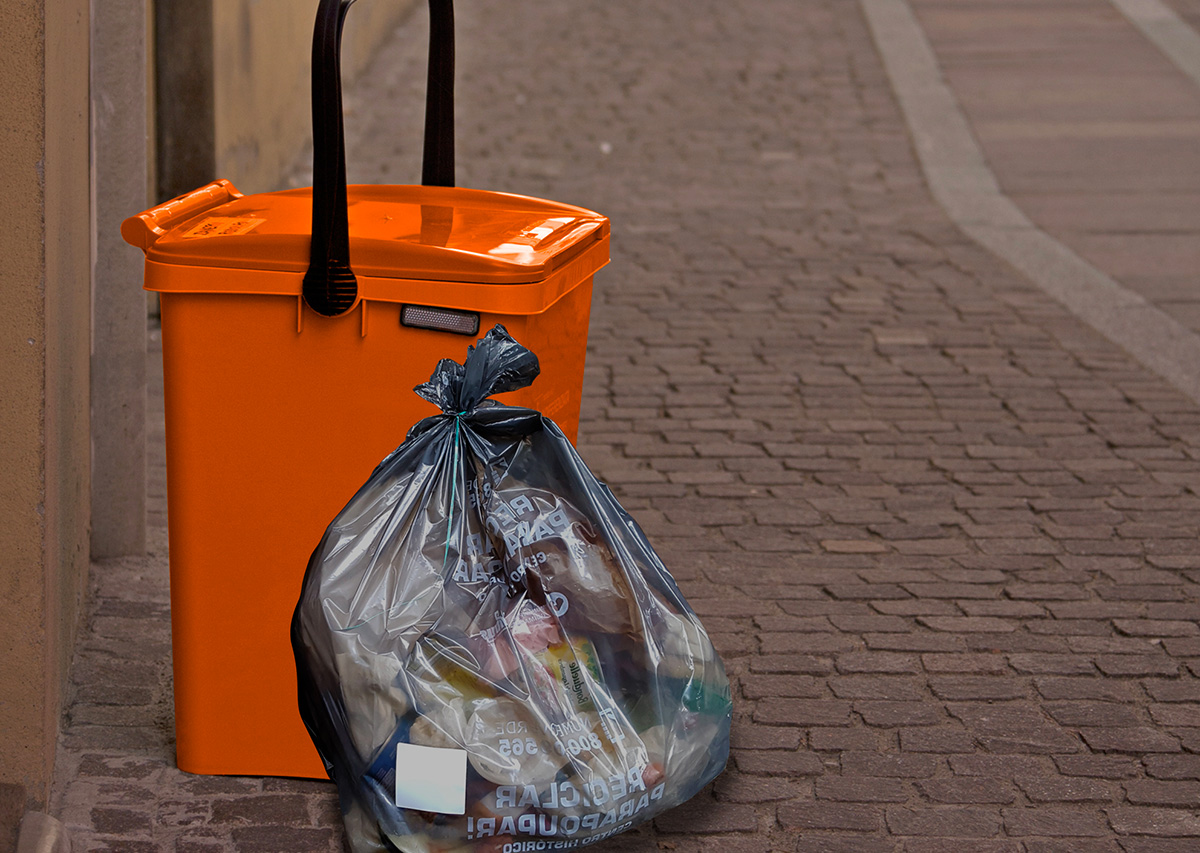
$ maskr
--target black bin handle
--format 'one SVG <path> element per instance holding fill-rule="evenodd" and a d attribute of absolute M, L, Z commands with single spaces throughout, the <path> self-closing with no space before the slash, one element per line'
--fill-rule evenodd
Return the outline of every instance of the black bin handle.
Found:
<path fill-rule="evenodd" d="M 313 153 L 312 236 L 309 267 L 303 281 L 303 300 L 316 312 L 329 317 L 343 314 L 355 304 L 358 293 L 357 279 L 350 266 L 344 131 L 340 66 L 341 35 L 347 11 L 355 0 L 320 0 L 314 30 L 312 60 Z M 452 0 L 429 0 L 431 22 L 424 138 L 422 184 L 432 186 L 454 186 L 454 25 Z"/>

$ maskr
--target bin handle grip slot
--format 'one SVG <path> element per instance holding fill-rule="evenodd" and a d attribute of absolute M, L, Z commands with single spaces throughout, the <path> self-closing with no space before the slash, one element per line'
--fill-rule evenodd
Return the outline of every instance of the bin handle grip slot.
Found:
<path fill-rule="evenodd" d="M 358 301 L 357 279 L 350 266 L 344 131 L 340 69 L 341 35 L 347 11 L 355 0 L 320 0 L 314 31 L 312 62 L 313 152 L 313 207 L 310 264 L 303 283 L 303 299 L 317 314 L 337 316 L 350 310 Z M 454 25 L 452 0 L 430 0 L 430 40 L 424 138 L 422 183 L 429 186 L 454 186 Z"/>
<path fill-rule="evenodd" d="M 243 197 L 229 180 L 221 179 L 164 203 L 150 210 L 124 220 L 121 227 L 122 236 L 128 243 L 146 251 L 175 224 L 200 214 L 205 211 Z"/>

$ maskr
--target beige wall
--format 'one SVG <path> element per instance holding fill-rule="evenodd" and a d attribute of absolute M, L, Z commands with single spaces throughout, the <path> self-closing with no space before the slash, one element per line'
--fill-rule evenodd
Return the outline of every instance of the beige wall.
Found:
<path fill-rule="evenodd" d="M 88 403 L 91 245 L 88 134 L 88 0 L 8 0 L 0 6 L 0 81 L 0 173 L 5 196 L 0 212 L 0 291 L 6 299 L 0 322 L 0 462 L 4 487 L 0 491 L 0 744 L 0 785 L 8 796 L 24 793 L 27 807 L 45 805 L 62 700 L 87 570 L 89 466 Z"/>
<path fill-rule="evenodd" d="M 316 3 L 299 3 L 294 0 L 213 0 L 216 176 L 231 179 L 241 192 L 259 192 L 282 188 L 284 178 L 311 135 L 310 55 Z M 343 75 L 348 81 L 361 72 L 375 50 L 411 8 L 414 0 L 374 0 L 356 3 L 349 11 L 343 42 Z"/>

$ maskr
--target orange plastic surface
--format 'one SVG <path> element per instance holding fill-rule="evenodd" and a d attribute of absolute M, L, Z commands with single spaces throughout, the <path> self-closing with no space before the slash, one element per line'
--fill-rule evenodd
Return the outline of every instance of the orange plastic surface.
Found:
<path fill-rule="evenodd" d="M 166 397 L 171 588 L 178 767 L 193 773 L 324 777 L 324 772 L 297 712 L 295 673 L 288 629 L 307 561 L 327 525 L 415 421 L 437 411 L 412 393 L 412 387 L 427 379 L 439 358 L 462 359 L 468 337 L 400 327 L 398 304 L 368 304 L 368 335 L 362 336 L 362 307 L 337 319 L 324 318 L 306 310 L 302 331 L 296 332 L 296 300 L 269 296 L 222 296 L 163 293 L 162 308 Z M 539 355 L 543 372 L 532 387 L 503 396 L 506 402 L 534 407 L 554 418 L 573 440 L 577 430 L 591 288 L 590 278 L 540 316 L 482 315 L 481 329 L 502 321 L 513 335 Z"/>
<path fill-rule="evenodd" d="M 147 249 L 159 238 L 165 235 L 168 229 L 202 212 L 243 197 L 229 181 L 222 179 L 165 203 L 156 208 L 125 220 L 122 225 L 122 236 L 129 243 L 141 249 Z"/>
<path fill-rule="evenodd" d="M 608 259 L 607 220 L 597 236 L 555 240 L 565 258 L 547 252 L 536 265 L 546 277 L 525 284 L 422 279 L 410 270 L 390 269 L 391 277 L 360 274 L 361 301 L 346 315 L 327 319 L 302 306 L 301 273 L 197 264 L 190 255 L 157 251 L 217 211 L 255 196 L 196 211 L 206 200 L 179 199 L 174 214 L 152 211 L 127 221 L 122 233 L 136 245 L 145 236 L 147 288 L 161 291 L 166 411 L 171 591 L 178 767 L 190 773 L 324 777 L 326 773 L 299 718 L 289 627 L 307 561 L 328 524 L 416 420 L 438 412 L 411 392 L 443 357 L 461 361 L 473 337 L 400 326 L 401 302 L 479 311 L 480 335 L 498 321 L 539 357 L 542 373 L 530 388 L 500 396 L 504 402 L 536 408 L 556 421 L 573 441 L 577 432 L 593 275 Z M 244 234 L 194 239 L 200 243 L 245 241 Z M 242 248 L 213 254 L 232 265 Z M 470 252 L 439 249 L 441 261 Z M 207 198 L 229 194 L 223 186 Z"/>
<path fill-rule="evenodd" d="M 607 237 L 610 225 L 605 217 L 582 208 L 515 195 L 451 187 L 399 186 L 352 186 L 348 188 L 351 264 L 356 274 L 379 277 L 468 282 L 516 283 L 541 281 L 590 245 Z M 225 180 L 126 220 L 121 231 L 127 242 L 145 249 L 149 260 L 170 264 L 303 272 L 308 268 L 311 227 L 311 190 L 305 189 L 242 196 Z M 177 291 L 191 282 L 157 284 Z"/>

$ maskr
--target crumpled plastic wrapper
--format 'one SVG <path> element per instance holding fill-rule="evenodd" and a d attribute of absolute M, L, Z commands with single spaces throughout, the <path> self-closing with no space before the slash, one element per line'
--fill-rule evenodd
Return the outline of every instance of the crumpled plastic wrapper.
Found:
<path fill-rule="evenodd" d="M 694 795 L 722 771 L 728 757 L 731 703 L 728 679 L 707 634 L 636 523 L 587 468 L 556 424 L 532 410 L 500 405 L 489 397 L 528 385 L 538 373 L 537 358 L 497 326 L 469 352 L 464 365 L 444 360 L 417 393 L 445 413 L 419 422 L 330 525 L 308 566 L 292 625 L 301 715 L 340 793 L 348 841 L 354 853 L 472 851 L 487 853 L 576 849 L 629 829 Z"/>

